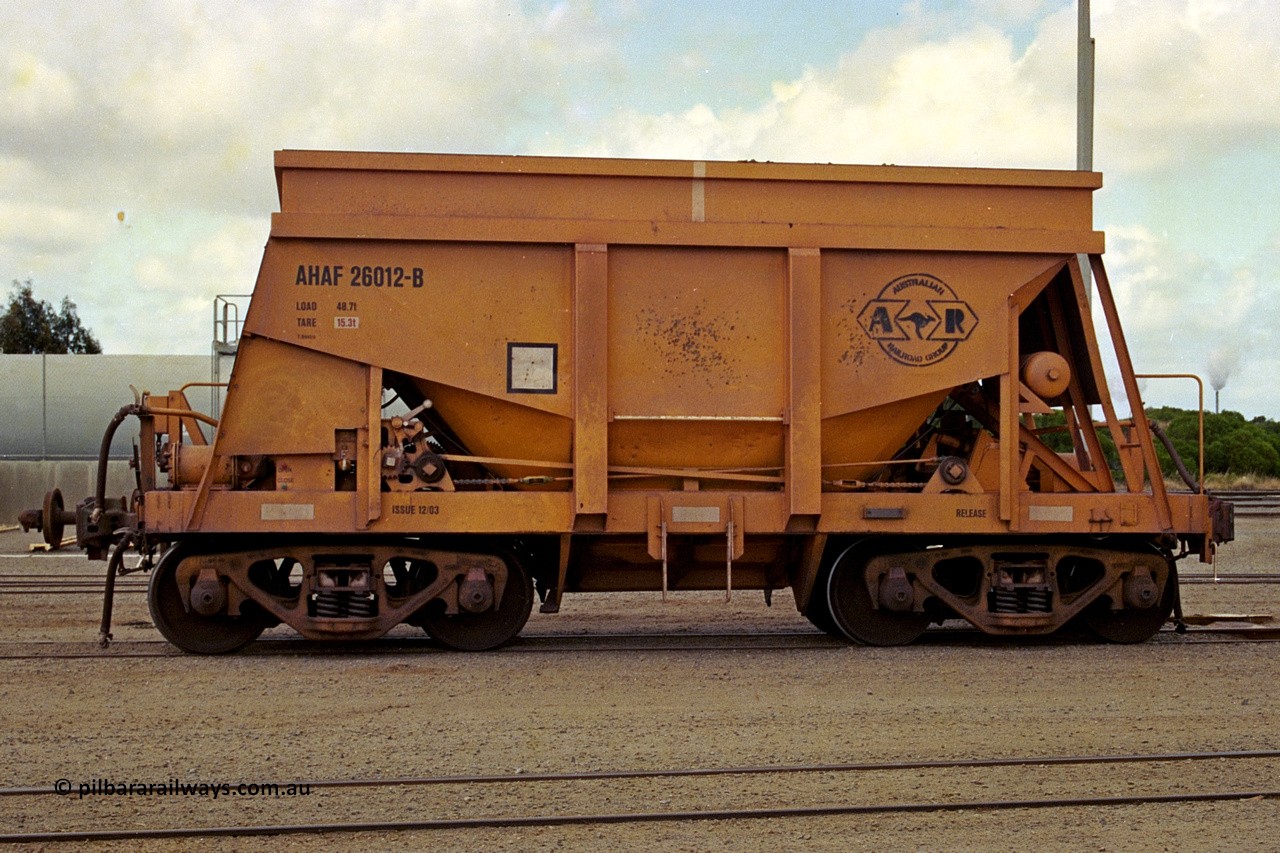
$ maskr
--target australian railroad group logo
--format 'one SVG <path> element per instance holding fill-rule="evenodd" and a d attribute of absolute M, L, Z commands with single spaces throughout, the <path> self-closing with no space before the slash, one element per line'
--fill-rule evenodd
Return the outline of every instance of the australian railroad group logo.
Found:
<path fill-rule="evenodd" d="M 869 337 L 877 342 L 886 354 L 898 362 L 910 366 L 925 366 L 937 363 L 949 356 L 961 342 L 969 338 L 978 321 L 972 309 L 943 281 L 928 274 L 913 274 L 900 277 L 886 285 L 875 299 L 867 303 L 858 316 L 858 322 Z"/>

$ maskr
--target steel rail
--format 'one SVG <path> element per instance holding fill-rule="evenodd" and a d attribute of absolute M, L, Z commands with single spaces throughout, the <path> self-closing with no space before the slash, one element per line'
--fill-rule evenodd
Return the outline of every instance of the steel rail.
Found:
<path fill-rule="evenodd" d="M 345 788 L 490 784 L 727 776 L 742 775 L 890 772 L 929 769 L 980 769 L 1033 766 L 1037 767 L 1124 764 L 1149 764 L 1188 761 L 1280 759 L 1280 750 L 1234 750 L 1173 753 L 1062 756 L 1032 756 L 980 759 L 946 759 L 794 765 L 766 765 L 646 770 L 603 770 L 556 773 L 482 774 L 474 775 L 293 781 L 277 783 L 280 787 Z M 0 796 L 64 795 L 49 787 L 0 788 Z"/>
<path fill-rule="evenodd" d="M 38 581 L 0 580 L 0 588 L 18 588 L 40 590 L 45 589 L 49 590 L 72 589 L 103 588 L 104 584 L 103 579 L 87 579 L 85 580 Z M 147 587 L 146 583 L 139 583 L 135 581 L 124 586 Z"/>
<path fill-rule="evenodd" d="M 0 579 L 0 586 L 11 586 L 15 585 L 32 586 L 48 586 L 52 587 L 74 585 L 102 584 L 104 579 L 100 577 L 66 577 L 58 580 L 40 578 L 32 579 L 24 579 L 16 577 L 5 577 Z M 138 583 L 140 579 L 131 582 Z"/>
<path fill-rule="evenodd" d="M 40 579 L 63 580 L 98 580 L 103 578 L 101 574 L 81 574 L 64 572 L 60 573 L 40 572 L 0 572 L 0 579 L 6 580 L 19 579 Z"/>
<path fill-rule="evenodd" d="M 20 587 L 43 588 L 80 588 L 92 586 L 102 586 L 104 579 L 96 578 L 51 580 L 38 579 L 34 580 L 11 578 L 0 578 L 0 587 Z M 140 583 L 135 581 L 129 585 L 140 586 L 147 586 L 145 582 Z"/>
<path fill-rule="evenodd" d="M 797 638 L 823 638 L 828 636 L 816 630 L 746 632 L 742 631 L 711 631 L 664 633 L 603 633 L 586 635 L 577 633 L 522 634 L 515 643 L 536 642 L 546 640 L 580 639 L 631 640 L 647 638 L 666 639 L 680 638 L 686 639 Z M 424 634 L 408 635 L 389 635 L 374 640 L 350 641 L 346 648 L 371 648 L 400 645 L 406 646 L 427 645 L 436 646 L 435 642 Z M 342 642 L 338 641 L 308 640 L 297 633 L 280 636 L 269 636 L 255 641 L 252 647 L 288 644 Z M 0 640 L 0 647 L 15 645 L 68 645 L 67 641 L 53 640 Z M 123 641 L 133 645 L 142 644 L 169 645 L 168 641 L 161 639 L 131 639 Z"/>
<path fill-rule="evenodd" d="M 43 589 L 8 589 L 0 588 L 0 595 L 21 595 L 26 596 L 49 595 L 102 595 L 105 591 L 100 587 L 93 589 L 55 589 L 51 590 Z M 148 590 L 144 588 L 117 589 L 115 593 L 144 594 Z"/>
<path fill-rule="evenodd" d="M 598 637 L 577 635 L 526 637 L 521 641 L 483 654 L 494 655 L 602 652 L 639 652 L 672 653 L 699 651 L 724 651 L 729 652 L 850 650 L 858 647 L 817 632 L 800 632 L 796 634 L 726 635 L 739 638 L 737 642 L 649 644 L 608 642 L 590 646 Z M 426 638 L 400 638 L 386 643 L 363 641 L 347 643 L 284 637 L 255 641 L 248 651 L 239 652 L 237 659 L 288 656 L 382 656 L 412 654 L 459 654 Z M 1082 640 L 1077 637 L 1015 637 L 989 636 L 972 629 L 931 629 L 915 644 L 1003 644 L 1010 646 L 1108 645 L 1102 641 Z M 1222 627 L 1194 626 L 1181 633 L 1172 628 L 1162 629 L 1160 635 L 1183 638 L 1187 645 L 1208 644 L 1263 643 L 1280 641 L 1280 627 Z M 151 658 L 185 659 L 192 656 L 177 650 L 149 652 L 124 652 L 0 653 L 0 660 L 99 660 Z M 74 642 L 55 641 L 9 642 L 3 645 L 78 645 Z M 801 642 L 741 642 L 774 637 L 784 640 L 790 637 Z M 653 640 L 699 639 L 678 635 L 653 635 Z M 127 640 L 123 643 L 168 645 L 160 640 Z M 634 635 L 629 639 L 642 640 L 646 635 Z"/>
<path fill-rule="evenodd" d="M 242 660 L 263 657 L 302 655 L 339 655 L 350 657 L 427 653 L 455 653 L 428 638 L 391 644 L 357 640 L 330 649 L 330 642 L 338 644 L 343 641 L 314 641 L 300 638 L 274 641 L 256 641 L 249 648 L 229 657 Z M 661 646 L 640 644 L 625 645 L 607 644 L 592 647 L 577 643 L 570 645 L 513 645 L 484 652 L 485 656 L 528 652 L 629 651 L 681 651 L 724 650 L 728 651 L 849 649 L 851 645 L 846 641 L 825 637 L 814 636 L 812 645 L 789 643 L 752 644 L 739 643 L 668 645 Z M 26 651 L 4 652 L 4 646 L 30 647 L 51 646 L 75 647 L 87 644 L 82 641 L 64 641 L 60 640 L 0 643 L 0 659 L 90 659 L 120 657 L 168 657 L 196 659 L 202 656 L 180 652 L 165 640 L 126 639 L 114 641 L 109 648 L 129 648 L 140 645 L 167 647 L 169 651 L 149 652 L 122 651 L 77 652 L 73 651 L 44 653 Z M 586 640 L 590 638 L 548 637 L 538 639 L 554 642 L 568 640 Z"/>
<path fill-rule="evenodd" d="M 477 829 L 491 829 L 720 820 L 747 820 L 947 812 L 951 811 L 1099 807 L 1127 805 L 1200 803 L 1280 798 L 1280 789 L 1265 790 L 1038 799 L 810 806 L 720 810 L 561 815 L 493 816 L 472 818 L 241 826 L 190 827 L 159 829 L 65 831 L 0 834 L 0 843 L 33 843 L 221 837 Z"/>
<path fill-rule="evenodd" d="M 1280 583 L 1280 573 L 1270 573 L 1246 574 L 1241 573 L 1219 574 L 1197 572 L 1179 576 L 1179 583 L 1183 585 L 1194 584 L 1251 584 L 1260 583 L 1273 584 Z"/>

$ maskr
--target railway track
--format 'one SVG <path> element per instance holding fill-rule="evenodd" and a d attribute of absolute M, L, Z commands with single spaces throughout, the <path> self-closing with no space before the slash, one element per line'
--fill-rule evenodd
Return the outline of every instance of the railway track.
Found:
<path fill-rule="evenodd" d="M 1248 516 L 1258 516 L 1263 517 L 1280 516 L 1280 490 L 1217 490 L 1209 489 L 1209 493 L 1214 497 L 1233 503 L 1235 508 L 1234 512 L 1237 517 Z"/>
<path fill-rule="evenodd" d="M 1207 584 L 1237 585 L 1242 584 L 1280 584 L 1280 573 L 1261 573 L 1257 574 L 1233 573 L 1219 574 L 1203 572 L 1189 572 L 1184 575 L 1180 574 L 1179 579 L 1180 584 L 1186 585 Z"/>
<path fill-rule="evenodd" d="M 1159 780 L 1150 789 L 1117 795 L 1017 797 L 975 800 L 949 796 L 905 802 L 827 802 L 814 805 L 683 809 L 557 813 L 499 814 L 407 820 L 334 821 L 263 824 L 58 830 L 0 834 L 0 843 L 41 843 L 312 834 L 330 835 L 372 832 L 471 830 L 706 821 L 744 821 L 951 812 L 979 810 L 986 812 L 1020 809 L 1074 809 L 1280 799 L 1280 790 L 1271 785 L 1223 790 L 1186 790 L 1185 784 Z M 349 779 L 284 782 L 277 784 L 314 791 L 345 789 L 496 786 L 511 793 L 537 786 L 555 799 L 561 790 L 544 791 L 547 785 L 652 780 L 667 782 L 663 789 L 672 790 L 678 781 L 702 777 L 778 777 L 824 773 L 828 778 L 870 774 L 989 771 L 993 773 L 1020 769 L 1042 774 L 1068 767 L 1104 766 L 1122 767 L 1126 778 L 1162 766 L 1176 765 L 1175 779 L 1186 780 L 1182 771 L 1188 763 L 1215 762 L 1219 769 L 1229 764 L 1273 761 L 1280 757 L 1280 749 L 1124 755 L 1040 756 L 1006 758 L 922 760 L 863 763 L 593 771 L 586 772 Z M 68 792 L 52 786 L 0 789 L 0 799 L 59 796 Z"/>
<path fill-rule="evenodd" d="M 794 632 L 658 633 L 615 634 L 551 634 L 522 637 L 507 646 L 487 652 L 485 656 L 625 652 L 676 652 L 837 651 L 851 648 L 850 644 L 815 631 Z M 241 658 L 337 655 L 341 656 L 460 655 L 427 638 L 407 636 L 350 644 L 308 640 L 300 637 L 263 638 L 234 657 Z M 44 641 L 0 643 L 0 660 L 100 660 L 154 658 L 188 659 L 190 655 L 175 649 L 164 640 L 127 640 L 101 650 L 91 644 Z M 1267 643 L 1280 641 L 1280 627 L 1237 624 L 1222 624 L 1206 626 L 1192 626 L 1180 632 L 1170 625 L 1148 642 L 1160 644 L 1200 644 Z M 941 627 L 928 630 L 916 644 L 977 647 L 1056 646 L 1104 643 L 1085 636 L 1012 638 L 988 636 L 974 629 Z M 41 651 L 50 645 L 59 651 Z"/>

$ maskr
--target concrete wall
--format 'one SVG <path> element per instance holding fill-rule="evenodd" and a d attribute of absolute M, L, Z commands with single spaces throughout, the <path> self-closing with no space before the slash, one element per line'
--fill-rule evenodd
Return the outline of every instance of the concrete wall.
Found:
<path fill-rule="evenodd" d="M 60 489 L 68 510 L 94 493 L 99 446 L 108 423 L 120 408 L 135 401 L 130 384 L 139 390 L 163 394 L 189 384 L 228 379 L 232 358 L 224 355 L 216 366 L 211 356 L 185 355 L 42 355 L 0 354 L 0 528 L 14 525 L 21 510 L 41 507 L 47 490 Z M 136 417 L 122 422 L 111 445 L 107 497 L 129 496 L 135 488 L 135 478 L 127 463 L 139 428 Z M 193 408 L 216 417 L 221 403 L 221 389 L 194 387 L 186 391 Z"/>
<path fill-rule="evenodd" d="M 0 461 L 0 527 L 16 526 L 19 513 L 26 509 L 42 507 L 45 494 L 55 488 L 61 489 L 66 508 L 71 509 L 83 499 L 92 495 L 96 487 L 97 462 L 77 461 Z M 117 498 L 131 495 L 136 486 L 133 472 L 125 460 L 108 463 L 107 496 Z"/>
<path fill-rule="evenodd" d="M 131 384 L 139 390 L 163 394 L 192 382 L 210 382 L 212 363 L 210 356 L 82 355 L 26 355 L 0 354 L 0 459 L 38 460 L 69 459 L 96 460 L 104 430 L 119 408 L 134 401 Z M 136 419 L 123 424 L 112 441 L 111 458 L 128 459 L 137 429 Z M 215 391 L 206 387 L 194 387 L 187 391 L 189 401 L 199 412 L 212 413 L 216 406 Z"/>
<path fill-rule="evenodd" d="M 0 527 L 14 525 L 21 510 L 41 507 L 47 490 L 60 489 L 68 510 L 95 491 L 98 450 L 106 427 L 119 408 L 134 401 L 130 386 L 162 394 L 191 382 L 209 382 L 211 371 L 211 356 L 83 355 L 28 355 L 0 354 Z M 132 494 L 136 484 L 127 464 L 138 429 L 137 419 L 129 419 L 119 427 L 112 443 L 107 495 L 116 498 Z M 211 389 L 202 387 L 189 389 L 188 398 L 195 409 L 209 413 L 218 404 Z"/>

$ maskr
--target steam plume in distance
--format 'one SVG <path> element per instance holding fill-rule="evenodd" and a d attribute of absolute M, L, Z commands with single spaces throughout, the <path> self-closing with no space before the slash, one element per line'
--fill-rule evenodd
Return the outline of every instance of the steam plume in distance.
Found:
<path fill-rule="evenodd" d="M 1222 390 L 1239 363 L 1239 355 L 1236 350 L 1225 347 L 1219 347 L 1212 351 L 1209 358 L 1208 370 L 1210 383 L 1216 392 Z"/>

